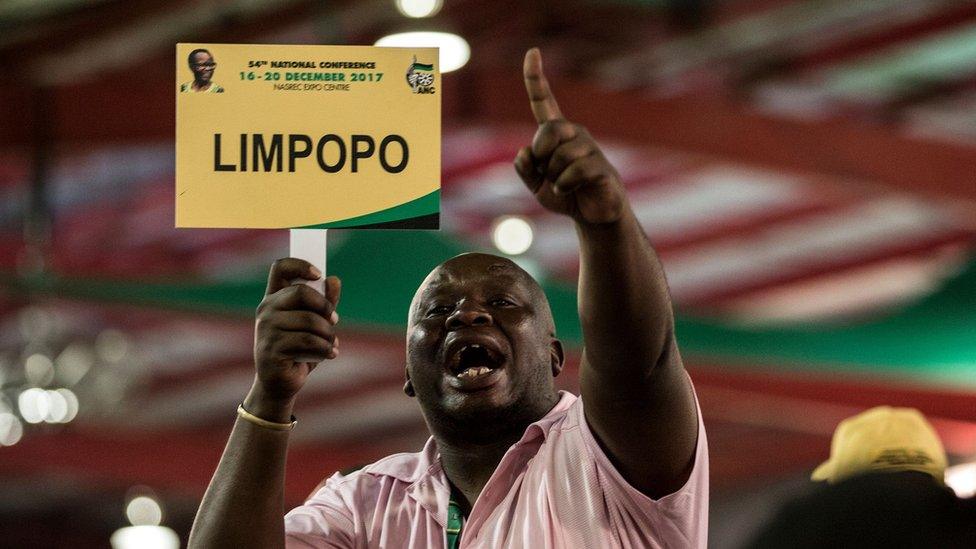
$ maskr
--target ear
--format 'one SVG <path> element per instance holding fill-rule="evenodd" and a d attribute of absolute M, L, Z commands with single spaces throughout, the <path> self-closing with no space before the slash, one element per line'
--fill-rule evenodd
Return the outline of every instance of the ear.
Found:
<path fill-rule="evenodd" d="M 560 340 L 553 338 L 550 343 L 550 358 L 553 377 L 557 377 L 563 368 L 565 359 L 564 354 L 563 347 Z"/>
<path fill-rule="evenodd" d="M 409 371 L 405 369 L 405 373 L 406 379 L 403 389 L 404 393 L 409 397 L 415 397 L 416 395 L 415 391 L 412 385 L 410 378 Z"/>

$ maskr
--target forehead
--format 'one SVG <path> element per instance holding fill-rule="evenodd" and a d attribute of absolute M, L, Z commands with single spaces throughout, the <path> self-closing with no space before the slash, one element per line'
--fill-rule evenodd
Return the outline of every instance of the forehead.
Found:
<path fill-rule="evenodd" d="M 199 62 L 205 61 L 210 59 L 212 57 L 209 53 L 205 52 L 198 52 L 193 55 L 193 57 L 194 61 Z"/>
<path fill-rule="evenodd" d="M 424 282 L 423 293 L 427 294 L 440 292 L 472 286 L 498 285 L 513 286 L 520 288 L 526 287 L 529 283 L 524 272 L 513 264 L 502 261 L 477 261 L 455 262 L 448 262 L 435 269 Z"/>
<path fill-rule="evenodd" d="M 532 294 L 537 284 L 526 272 L 508 259 L 486 254 L 466 254 L 452 259 L 435 268 L 424 281 L 419 289 L 416 297 L 422 300 L 426 297 L 460 291 L 469 291 L 475 289 L 488 289 L 495 290 L 501 287 L 511 292 Z"/>

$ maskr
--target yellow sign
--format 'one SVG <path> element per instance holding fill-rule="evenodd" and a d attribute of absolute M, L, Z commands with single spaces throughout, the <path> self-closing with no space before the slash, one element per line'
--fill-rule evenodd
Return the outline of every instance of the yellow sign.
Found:
<path fill-rule="evenodd" d="M 440 79 L 437 48 L 393 48 L 354 46 L 291 46 L 212 44 L 178 44 L 176 54 L 177 96 L 176 165 L 176 227 L 275 228 L 389 227 L 435 229 L 439 222 L 440 170 Z"/>

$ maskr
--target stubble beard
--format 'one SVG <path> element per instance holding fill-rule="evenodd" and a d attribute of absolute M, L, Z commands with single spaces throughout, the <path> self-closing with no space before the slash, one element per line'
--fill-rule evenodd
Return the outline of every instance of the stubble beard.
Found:
<path fill-rule="evenodd" d="M 430 408 L 424 415 L 431 432 L 461 443 L 486 444 L 512 438 L 517 439 L 521 437 L 528 425 L 542 418 L 549 410 L 557 398 L 554 391 L 550 399 L 538 393 L 551 391 L 546 385 L 535 380 L 530 382 L 526 380 L 526 386 L 518 394 L 512 395 L 508 402 L 500 405 L 493 405 L 487 402 L 475 403 L 457 403 L 461 406 L 443 405 L 439 402 Z"/>

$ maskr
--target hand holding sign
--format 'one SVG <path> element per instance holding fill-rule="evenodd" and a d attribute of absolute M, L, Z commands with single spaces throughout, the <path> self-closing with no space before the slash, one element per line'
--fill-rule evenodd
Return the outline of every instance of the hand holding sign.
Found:
<path fill-rule="evenodd" d="M 531 146 L 521 148 L 515 159 L 516 171 L 541 204 L 551 211 L 567 215 L 580 223 L 598 224 L 615 222 L 620 218 L 626 204 L 626 197 L 617 172 L 604 156 L 595 141 L 584 127 L 570 122 L 563 117 L 542 70 L 541 54 L 536 47 L 526 53 L 523 67 L 525 83 L 533 113 L 539 125 Z"/>
<path fill-rule="evenodd" d="M 254 353 L 256 372 L 255 386 L 251 391 L 260 393 L 260 399 L 269 402 L 283 403 L 291 401 L 304 384 L 309 374 L 320 361 L 338 357 L 338 338 L 334 331 L 339 318 L 335 310 L 340 294 L 340 280 L 336 277 L 325 278 L 325 295 L 303 284 L 290 284 L 294 279 L 317 280 L 323 275 L 313 265 L 301 259 L 288 258 L 277 261 L 271 268 L 266 294 L 258 308 L 256 321 Z"/>

